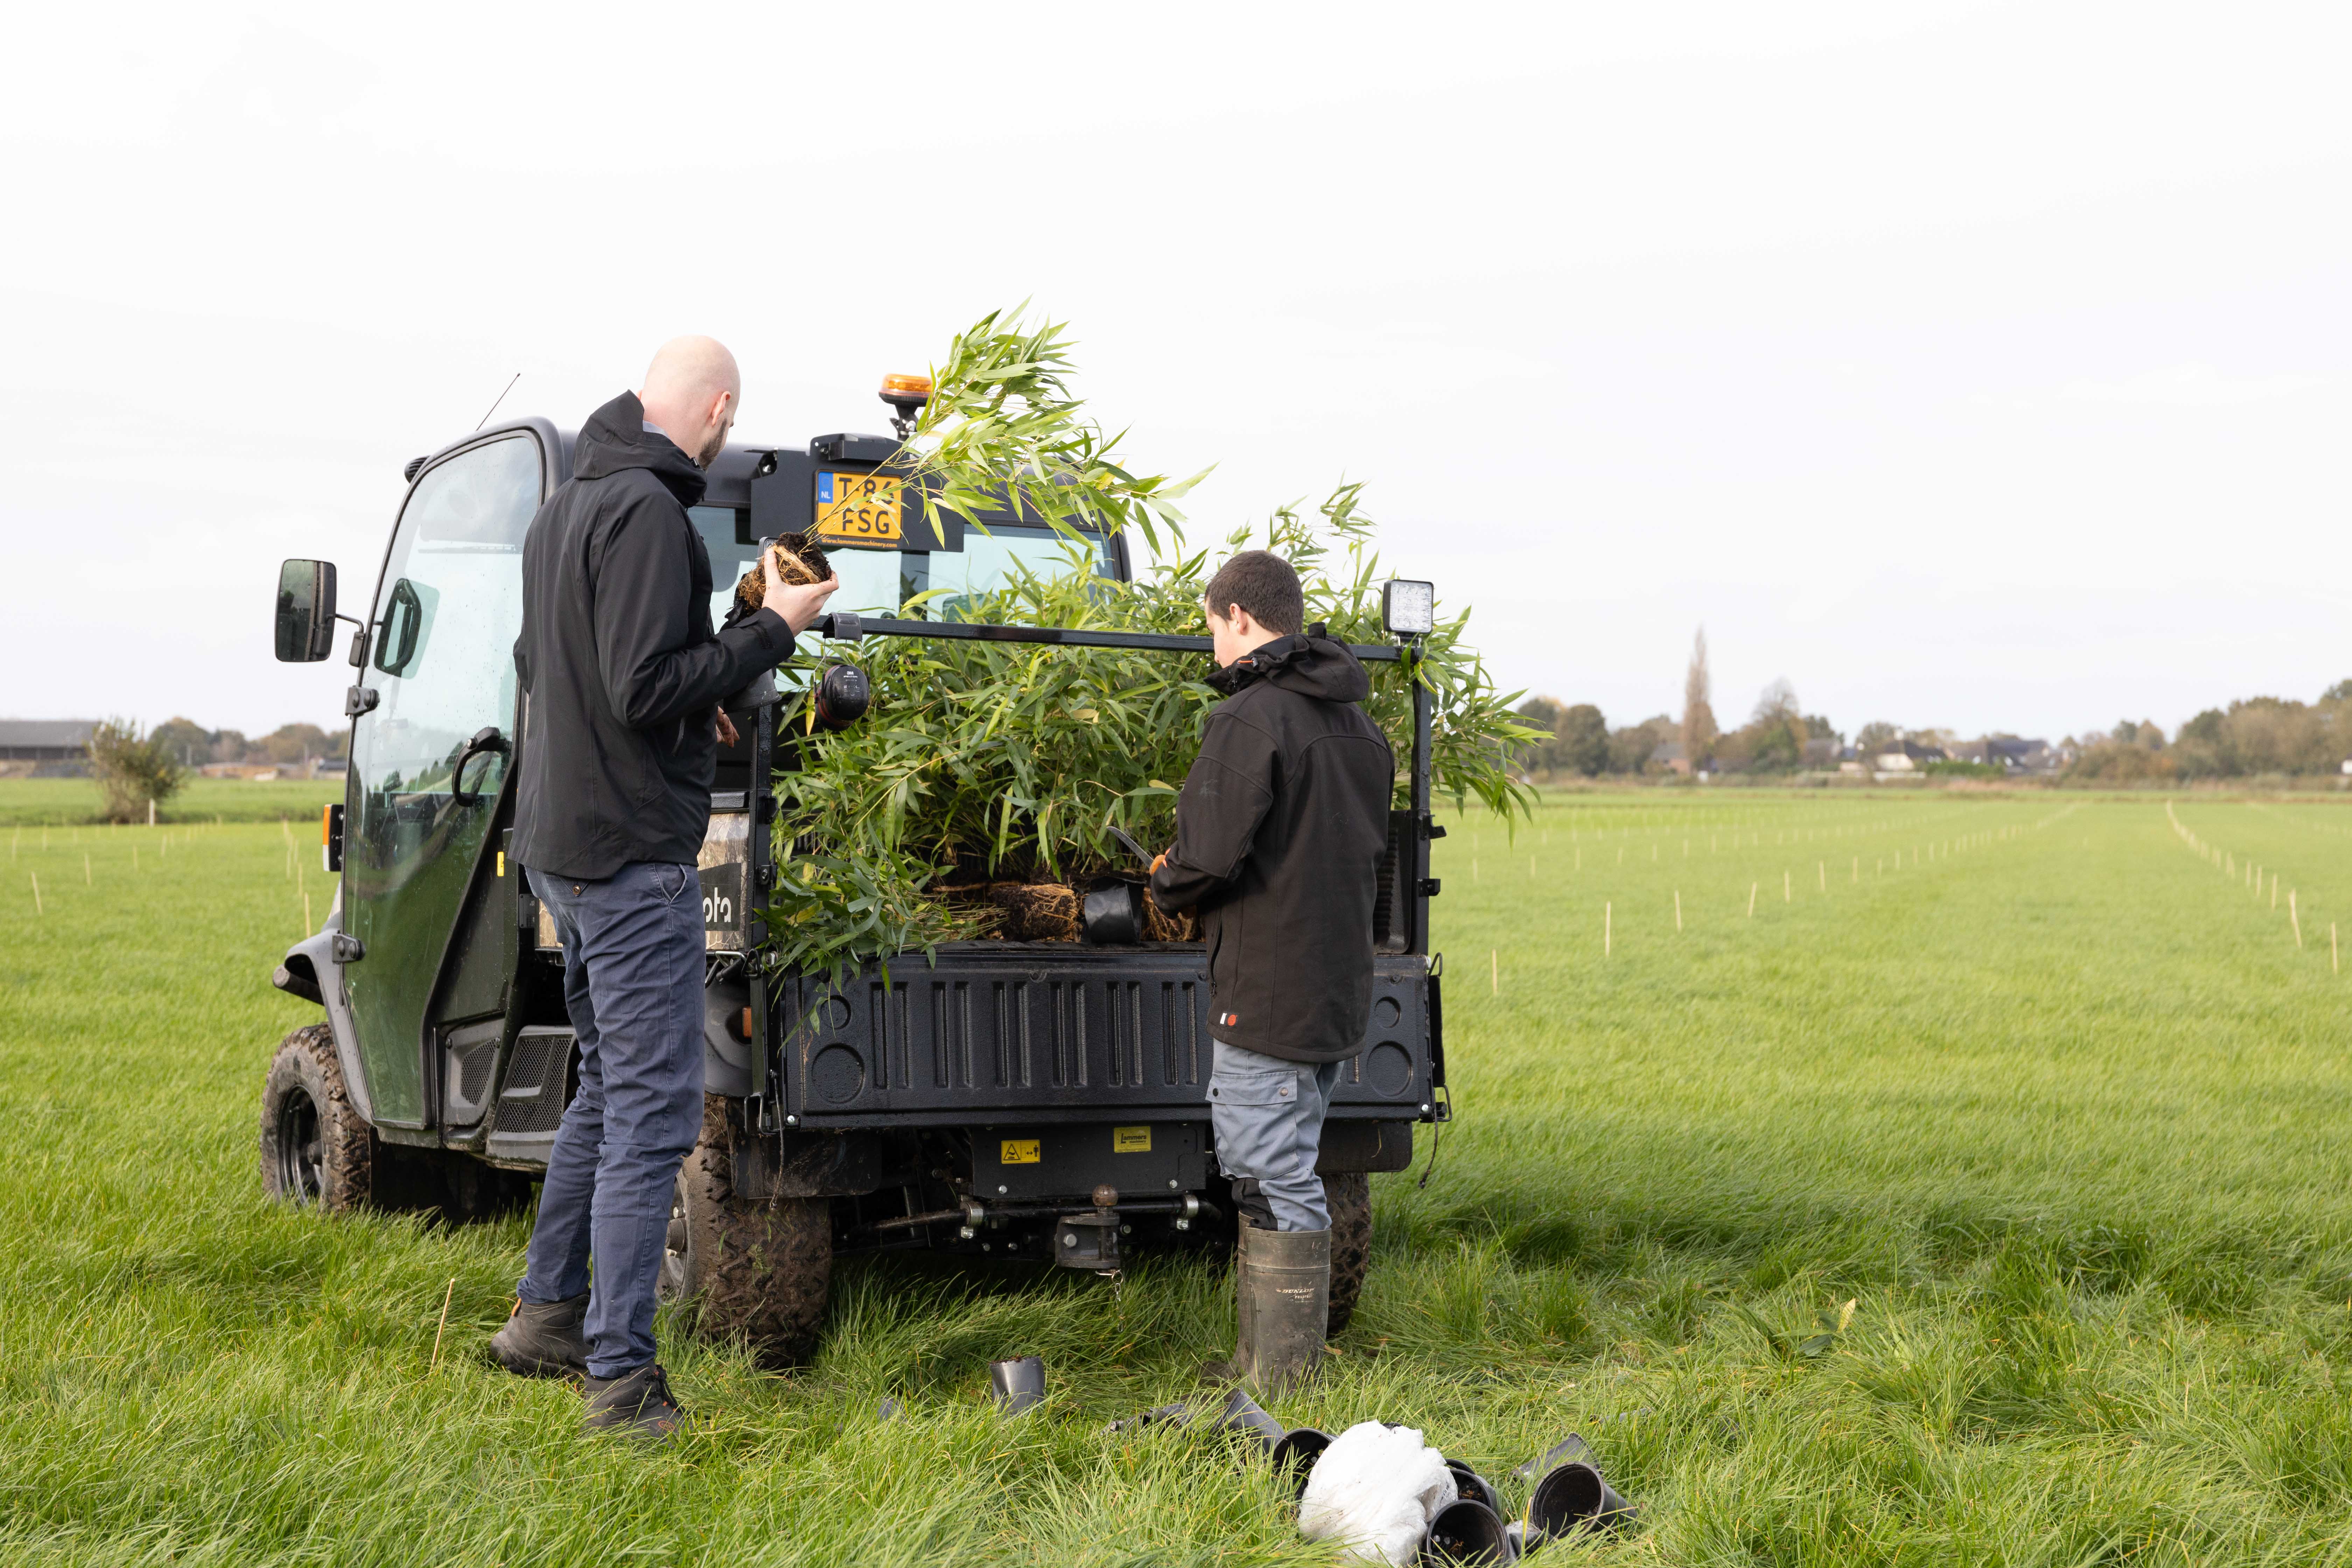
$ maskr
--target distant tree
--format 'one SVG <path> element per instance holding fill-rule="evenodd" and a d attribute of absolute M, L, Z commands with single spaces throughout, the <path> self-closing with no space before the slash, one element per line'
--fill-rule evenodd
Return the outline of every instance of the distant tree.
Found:
<path fill-rule="evenodd" d="M 191 720 L 176 716 L 149 732 L 148 740 L 165 748 L 167 753 L 184 766 L 194 766 L 210 760 L 215 735 Z"/>
<path fill-rule="evenodd" d="M 223 730 L 215 734 L 211 747 L 210 760 L 215 763 L 234 763 L 243 761 L 248 749 L 248 742 L 244 732 L 234 730 Z"/>
<path fill-rule="evenodd" d="M 1807 738 L 1812 741 L 1828 741 L 1835 744 L 1842 744 L 1844 738 L 1843 732 L 1836 730 L 1829 718 L 1822 715 L 1805 715 L 1802 721 Z"/>
<path fill-rule="evenodd" d="M 2327 702 L 2339 702 L 2352 700 L 2352 679 L 2339 680 L 2326 689 L 2322 694 L 2320 700 Z"/>
<path fill-rule="evenodd" d="M 1609 771 L 1613 773 L 1638 774 L 1651 771 L 1651 760 L 1657 748 L 1677 733 L 1675 722 L 1666 715 L 1658 715 L 1639 724 L 1624 727 L 1611 732 L 1609 740 Z"/>
<path fill-rule="evenodd" d="M 92 776 L 102 793 L 106 820 L 125 823 L 144 820 L 151 805 L 159 806 L 180 789 L 187 775 L 170 748 L 129 719 L 110 719 L 96 724 L 87 743 Z"/>
<path fill-rule="evenodd" d="M 1609 770 L 1611 756 L 1610 736 L 1602 711 L 1595 705 L 1579 703 L 1565 710 L 1556 726 L 1559 767 L 1590 778 Z"/>
<path fill-rule="evenodd" d="M 1711 681 L 1703 625 L 1696 632 L 1685 679 L 1685 707 L 1679 731 L 1683 752 L 1694 773 L 1702 769 L 1709 760 L 1718 729 L 1711 706 Z"/>
<path fill-rule="evenodd" d="M 278 764 L 298 763 L 307 759 L 338 754 L 330 751 L 328 735 L 319 726 L 304 722 L 296 722 L 283 725 L 258 742 L 258 748 L 268 760 Z"/>
<path fill-rule="evenodd" d="M 1883 721 L 1874 721 L 1865 724 L 1856 732 L 1854 744 L 1859 754 L 1873 756 L 1885 752 L 1902 739 L 1902 731 L 1899 727 Z"/>
<path fill-rule="evenodd" d="M 1540 696 L 1524 700 L 1513 711 L 1528 726 L 1545 731 L 1542 738 L 1521 741 L 1509 749 L 1513 765 L 1524 772 L 1554 771 L 1559 766 L 1557 756 L 1557 727 L 1564 706 L 1556 700 Z"/>
<path fill-rule="evenodd" d="M 1763 689 L 1751 717 L 1751 722 L 1788 719 L 1801 716 L 1801 707 L 1792 685 L 1785 677 L 1776 679 Z"/>

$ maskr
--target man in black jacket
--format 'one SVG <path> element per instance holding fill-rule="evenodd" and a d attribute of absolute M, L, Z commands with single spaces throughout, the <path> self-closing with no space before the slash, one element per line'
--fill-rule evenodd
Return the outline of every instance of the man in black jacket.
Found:
<path fill-rule="evenodd" d="M 578 1089 L 554 1140 L 515 1312 L 491 1342 L 494 1356 L 523 1375 L 586 1375 L 588 1426 L 665 1438 L 683 1421 L 656 1360 L 652 1323 L 675 1179 L 702 1124 L 704 927 L 696 865 L 707 829 L 718 743 L 735 739 L 720 700 L 788 658 L 837 583 L 786 587 L 769 573 L 762 609 L 736 628 L 713 634 L 709 553 L 688 516 L 733 422 L 740 383 L 732 355 L 709 338 L 678 338 L 656 355 L 641 394 L 624 393 L 591 415 L 574 445 L 572 478 L 550 497 L 530 526 L 523 551 L 523 623 L 514 653 L 526 703 L 514 851 L 562 936 L 567 1006 L 580 1051 Z"/>
<path fill-rule="evenodd" d="M 1244 552 L 1226 561 L 1206 589 L 1205 608 L 1219 670 L 1210 680 L 1227 699 L 1213 710 L 1178 803 L 1176 844 L 1154 864 L 1150 894 L 1163 910 L 1200 909 L 1209 953 L 1213 1068 L 1209 1092 L 1218 1160 L 1244 1211 L 1237 1273 L 1238 1336 L 1234 1371 L 1266 1387 L 1309 1373 L 1321 1354 L 1328 1309 L 1331 1226 L 1317 1163 L 1321 1126 L 1343 1060 L 1360 1050 L 1371 1004 L 1373 906 L 1396 769 L 1385 736 L 1360 705 L 1371 689 L 1366 669 L 1343 644 L 1306 626 L 1300 581 L 1286 560 L 1265 552 Z"/>

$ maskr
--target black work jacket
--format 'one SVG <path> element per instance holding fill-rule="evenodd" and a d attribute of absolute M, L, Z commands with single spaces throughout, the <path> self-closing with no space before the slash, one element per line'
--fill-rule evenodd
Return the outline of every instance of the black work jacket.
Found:
<path fill-rule="evenodd" d="M 634 860 L 694 864 L 706 834 L 716 762 L 716 704 L 793 654 L 793 638 L 781 617 L 762 609 L 739 627 L 714 635 L 709 611 L 713 570 L 686 510 L 702 498 L 704 475 L 667 437 L 646 429 L 640 400 L 626 392 L 591 415 L 575 443 L 572 475 L 538 510 L 523 548 L 523 622 L 514 652 L 521 689 L 527 694 L 515 828 L 515 857 L 530 868 L 574 878 L 605 879 Z"/>
<path fill-rule="evenodd" d="M 1228 697 L 1213 710 L 1178 803 L 1176 843 L 1151 880 L 1151 897 L 1166 910 L 1199 908 L 1209 951 L 1213 1037 L 1268 1056 L 1307 1064 L 1340 1060 L 1360 1050 L 1369 1019 L 1373 973 L 1372 927 L 1378 870 L 1387 842 L 1395 762 L 1385 736 L 1360 705 L 1370 690 L 1367 670 L 1342 643 L 1327 637 L 1296 635 L 1267 644 L 1211 679 Z"/>

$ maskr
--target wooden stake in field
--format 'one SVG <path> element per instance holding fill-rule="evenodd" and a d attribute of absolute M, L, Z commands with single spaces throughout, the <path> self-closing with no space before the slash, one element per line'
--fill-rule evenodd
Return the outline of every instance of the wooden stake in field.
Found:
<path fill-rule="evenodd" d="M 1490 996 L 1499 996 L 1499 982 L 1498 952 L 1490 949 Z"/>
<path fill-rule="evenodd" d="M 86 885 L 93 885 L 89 857 L 86 851 L 83 857 L 85 865 L 85 876 Z"/>
<path fill-rule="evenodd" d="M 1859 881 L 1858 855 L 1853 858 L 1853 882 L 1857 885 Z"/>
<path fill-rule="evenodd" d="M 1683 918 L 1678 889 L 1675 889 L 1675 927 L 1679 934 L 1683 930 Z"/>
<path fill-rule="evenodd" d="M 1612 949 L 1613 907 L 1610 901 L 1604 901 L 1604 960 L 1611 955 Z"/>
<path fill-rule="evenodd" d="M 1817 863 L 1820 881 L 1820 890 L 1825 894 L 1826 890 L 1826 875 L 1825 861 Z"/>
<path fill-rule="evenodd" d="M 431 1359 L 428 1367 L 428 1377 L 437 1369 L 438 1354 L 446 1327 L 446 1319 L 450 1303 L 454 1291 L 455 1277 L 452 1277 L 445 1289 L 445 1298 Z"/>
<path fill-rule="evenodd" d="M 2297 947 L 2301 949 L 2304 945 L 2300 931 L 2299 916 L 2297 910 L 2295 890 L 2289 889 L 2289 903 L 2290 914 Z"/>
<path fill-rule="evenodd" d="M 1792 890 L 1791 873 L 1784 868 L 1784 903 L 1792 902 Z"/>
<path fill-rule="evenodd" d="M 1758 892 L 1761 883 L 1752 882 L 1750 898 L 1748 909 L 1748 914 L 1749 918 L 1753 917 Z"/>
<path fill-rule="evenodd" d="M 31 887 L 36 904 L 37 917 L 44 913 L 37 878 L 37 874 L 31 874 Z"/>
<path fill-rule="evenodd" d="M 2340 973 L 2340 958 L 2338 950 L 2336 927 L 2335 922 L 2330 923 L 2331 951 L 2331 973 Z"/>

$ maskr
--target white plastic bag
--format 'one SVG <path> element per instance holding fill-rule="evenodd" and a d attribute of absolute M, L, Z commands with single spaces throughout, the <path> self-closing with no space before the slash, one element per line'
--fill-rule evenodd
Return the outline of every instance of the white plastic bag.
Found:
<path fill-rule="evenodd" d="M 1424 1444 L 1422 1431 L 1366 1421 L 1344 1431 L 1317 1459 L 1300 1503 L 1299 1528 L 1307 1539 L 1339 1539 L 1356 1561 L 1400 1565 L 1412 1563 L 1433 1514 L 1458 1496 L 1456 1482 L 1439 1452 Z"/>

